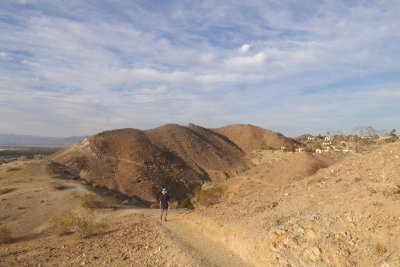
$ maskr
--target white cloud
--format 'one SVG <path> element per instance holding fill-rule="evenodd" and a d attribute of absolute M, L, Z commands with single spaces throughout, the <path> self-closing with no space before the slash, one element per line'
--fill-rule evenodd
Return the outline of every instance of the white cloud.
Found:
<path fill-rule="evenodd" d="M 244 44 L 239 48 L 239 52 L 244 53 L 248 52 L 252 46 L 249 44 Z"/>
<path fill-rule="evenodd" d="M 0 125 L 22 134 L 29 122 L 37 120 L 28 128 L 36 132 L 60 129 L 58 135 L 79 134 L 79 128 L 86 134 L 106 128 L 127 126 L 142 128 L 159 125 L 163 122 L 184 122 L 211 123 L 216 126 L 237 121 L 280 127 L 278 131 L 296 132 L 298 127 L 305 129 L 313 123 L 324 124 L 324 116 L 339 124 L 347 125 L 350 116 L 353 122 L 364 119 L 362 114 L 376 115 L 371 108 L 373 100 L 394 110 L 399 108 L 391 100 L 398 100 L 399 82 L 393 75 L 391 88 L 385 87 L 382 80 L 371 79 L 371 87 L 361 89 L 356 85 L 369 76 L 384 73 L 397 73 L 400 68 L 399 47 L 400 34 L 399 3 L 395 1 L 348 4 L 344 1 L 324 2 L 307 1 L 300 3 L 285 1 L 268 2 L 257 0 L 244 2 L 230 1 L 205 1 L 188 4 L 172 0 L 169 5 L 154 9 L 143 2 L 121 1 L 92 6 L 83 1 L 51 1 L 42 6 L 41 1 L 21 1 L 33 4 L 35 8 L 2 4 L 0 45 L 0 60 L 7 60 L 6 64 L 0 64 L 0 114 L 13 114 L 0 117 Z M 352 115 L 345 116 L 335 110 L 346 110 Z M 344 103 L 353 109 L 342 109 Z M 348 93 L 342 95 L 344 85 Z"/>

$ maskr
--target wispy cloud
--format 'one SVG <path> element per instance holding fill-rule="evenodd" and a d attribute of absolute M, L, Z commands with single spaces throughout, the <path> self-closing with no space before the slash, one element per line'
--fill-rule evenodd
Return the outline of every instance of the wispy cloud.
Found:
<path fill-rule="evenodd" d="M 321 1 L 210 1 L 192 2 L 170 1 L 163 3 L 127 1 L 70 1 L 23 0 L 0 2 L 0 123 L 2 132 L 66 136 L 93 133 L 106 129 L 124 127 L 149 128 L 168 122 L 186 123 L 192 122 L 211 127 L 237 122 L 252 123 L 291 135 L 307 132 L 320 132 L 334 127 L 349 130 L 353 125 L 376 123 L 379 128 L 400 128 L 400 118 L 389 114 L 399 112 L 398 100 L 400 89 L 400 20 L 398 16 L 400 5 L 398 1 L 375 2 Z"/>

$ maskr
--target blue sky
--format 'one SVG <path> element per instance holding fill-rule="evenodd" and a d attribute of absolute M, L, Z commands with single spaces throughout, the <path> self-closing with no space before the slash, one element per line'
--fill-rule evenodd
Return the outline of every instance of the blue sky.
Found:
<path fill-rule="evenodd" d="M 316 134 L 336 130 L 350 132 L 357 125 L 371 125 L 379 129 L 400 129 L 400 6 L 400 1 L 260 1 L 256 0 L 238 1 L 180 1 L 120 0 L 108 1 L 6 0 L 0 3 L 0 132 L 52 136 L 90 135 L 104 130 L 129 127 L 147 129 L 170 123 L 185 125 L 190 122 L 206 127 L 219 127 L 234 123 L 250 123 L 292 136 L 308 133 Z"/>

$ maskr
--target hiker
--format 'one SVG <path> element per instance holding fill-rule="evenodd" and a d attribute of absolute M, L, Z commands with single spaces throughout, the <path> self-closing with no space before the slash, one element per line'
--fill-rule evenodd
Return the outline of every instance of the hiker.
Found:
<path fill-rule="evenodd" d="M 164 188 L 163 187 L 161 196 L 159 197 L 159 201 L 160 205 L 161 213 L 160 221 L 162 222 L 162 218 L 165 211 L 165 216 L 164 220 L 167 221 L 167 213 L 170 202 L 169 204 L 169 195 L 167 194 L 167 190 Z"/>

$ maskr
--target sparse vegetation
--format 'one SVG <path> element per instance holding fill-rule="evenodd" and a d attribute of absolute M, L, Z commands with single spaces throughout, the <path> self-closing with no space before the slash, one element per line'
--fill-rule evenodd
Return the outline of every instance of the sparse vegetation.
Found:
<path fill-rule="evenodd" d="M 212 206 L 210 205 L 218 204 L 225 195 L 226 193 L 226 188 L 218 185 L 204 190 L 199 189 L 195 190 L 194 197 L 195 205 L 197 204 L 201 206 Z"/>
<path fill-rule="evenodd" d="M 374 250 L 375 254 L 380 255 L 380 256 L 384 254 L 384 252 L 385 254 L 387 250 L 386 248 L 383 244 L 379 243 L 377 243 L 374 248 Z"/>
<path fill-rule="evenodd" d="M 55 182 L 51 182 L 50 185 L 53 190 L 62 190 L 66 188 L 66 186 L 65 185 L 58 181 L 53 181 Z"/>
<path fill-rule="evenodd" d="M 264 144 L 261 148 L 261 150 L 277 150 L 271 146 L 267 145 Z"/>
<path fill-rule="evenodd" d="M 49 230 L 53 233 L 59 235 L 64 235 L 72 232 L 73 226 L 73 213 L 71 212 L 67 212 L 52 217 L 49 222 L 50 224 Z"/>
<path fill-rule="evenodd" d="M 96 234 L 100 232 L 100 228 L 105 228 L 105 225 L 99 223 L 95 221 L 95 218 L 93 214 L 88 212 L 78 214 L 70 212 L 66 212 L 55 216 L 50 219 L 50 225 L 49 230 L 53 233 L 59 235 L 63 235 L 71 233 L 76 233 L 79 237 L 84 238 Z"/>
<path fill-rule="evenodd" d="M 81 207 L 91 210 L 101 208 L 115 208 L 115 204 L 119 201 L 116 195 L 109 195 L 102 198 L 94 194 L 86 194 L 81 197 Z"/>
<path fill-rule="evenodd" d="M 115 195 L 108 195 L 103 198 L 103 204 L 104 208 L 115 208 L 115 204 L 117 203 L 118 199 Z"/>
<path fill-rule="evenodd" d="M 60 174 L 60 172 L 59 168 L 58 168 L 52 164 L 50 164 L 47 168 L 47 170 L 48 174 L 52 177 L 58 177 Z"/>
<path fill-rule="evenodd" d="M 1 223 L 0 224 L 0 243 L 8 243 L 12 242 L 13 238 L 12 237 L 12 232 L 10 228 L 5 225 Z"/>
<path fill-rule="evenodd" d="M 92 209 L 101 208 L 105 205 L 103 204 L 104 202 L 101 198 L 94 194 L 86 194 L 81 197 L 81 205 L 83 208 Z"/>
<path fill-rule="evenodd" d="M 184 199 L 180 200 L 179 205 L 180 207 L 189 209 L 193 210 L 194 208 L 194 206 L 191 201 L 190 198 L 186 197 L 187 198 L 182 198 Z"/>
<path fill-rule="evenodd" d="M 23 155 L 19 157 L 18 160 L 19 161 L 23 161 L 27 160 L 27 157 L 24 155 Z"/>

